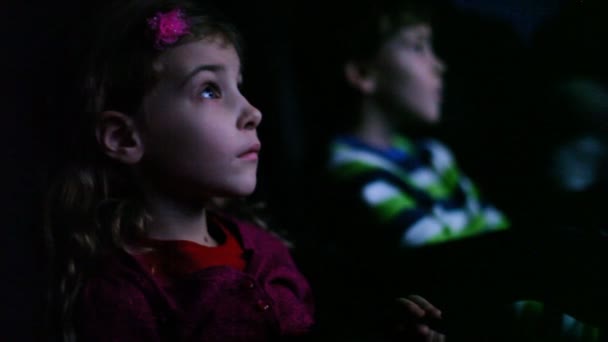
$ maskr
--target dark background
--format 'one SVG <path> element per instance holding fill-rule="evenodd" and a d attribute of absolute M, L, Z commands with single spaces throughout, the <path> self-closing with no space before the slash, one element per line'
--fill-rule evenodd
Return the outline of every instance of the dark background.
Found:
<path fill-rule="evenodd" d="M 435 30 L 437 52 L 448 64 L 443 122 L 434 132 L 453 147 L 461 165 L 492 200 L 518 222 L 527 222 L 515 228 L 534 226 L 541 234 L 553 228 L 554 220 L 564 219 L 579 223 L 592 234 L 604 227 L 604 201 L 606 190 L 601 183 L 585 193 L 567 194 L 555 190 L 547 180 L 546 170 L 552 149 L 565 138 L 592 127 L 601 133 L 606 122 L 600 113 L 591 121 L 566 111 L 553 90 L 559 82 L 575 77 L 593 80 L 605 86 L 607 81 L 605 9 L 600 1 L 580 0 L 452 0 L 438 1 L 438 20 Z M 78 29 L 69 25 L 85 5 L 75 2 L 5 2 L 0 7 L 1 102 L 2 127 L 0 151 L 2 169 L 0 262 L 2 275 L 0 320 L 3 341 L 26 341 L 34 338 L 43 297 L 44 270 L 39 226 L 46 172 L 52 163 L 43 133 L 54 113 L 44 112 L 52 90 L 61 89 L 66 31 Z M 314 216 L 314 203 L 322 194 L 309 191 L 322 169 L 323 148 L 332 127 L 331 90 L 325 80 L 330 68 L 332 42 L 326 39 L 333 28 L 328 6 L 338 7 L 340 3 L 316 0 L 274 3 L 270 1 L 239 2 L 232 0 L 221 5 L 239 25 L 246 41 L 245 94 L 265 113 L 260 133 L 264 146 L 261 163 L 259 187 L 255 197 L 267 202 L 273 214 L 273 222 L 296 238 L 310 225 L 323 218 Z M 555 204 L 566 207 L 569 215 L 555 218 Z"/>

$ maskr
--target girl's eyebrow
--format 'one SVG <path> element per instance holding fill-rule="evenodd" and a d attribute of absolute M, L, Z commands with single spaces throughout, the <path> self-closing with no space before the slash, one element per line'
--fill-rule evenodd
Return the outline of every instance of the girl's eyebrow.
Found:
<path fill-rule="evenodd" d="M 217 73 L 221 73 L 225 72 L 226 68 L 224 65 L 220 64 L 209 64 L 205 65 L 202 65 L 198 66 L 188 73 L 180 84 L 180 88 L 186 85 L 191 79 L 199 73 L 205 71 L 209 71 Z"/>

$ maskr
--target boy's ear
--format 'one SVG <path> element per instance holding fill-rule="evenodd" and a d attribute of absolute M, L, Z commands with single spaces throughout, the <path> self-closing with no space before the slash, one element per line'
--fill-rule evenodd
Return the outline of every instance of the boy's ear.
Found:
<path fill-rule="evenodd" d="M 370 65 L 352 61 L 349 61 L 345 64 L 344 69 L 345 77 L 348 83 L 353 87 L 358 90 L 364 95 L 370 95 L 375 91 L 376 87 L 375 73 Z"/>
<path fill-rule="evenodd" d="M 104 111 L 98 115 L 95 131 L 97 141 L 103 153 L 111 158 L 126 164 L 135 164 L 139 162 L 143 156 L 144 148 L 140 133 L 135 124 L 134 120 L 130 117 L 120 112 L 114 111 Z"/>

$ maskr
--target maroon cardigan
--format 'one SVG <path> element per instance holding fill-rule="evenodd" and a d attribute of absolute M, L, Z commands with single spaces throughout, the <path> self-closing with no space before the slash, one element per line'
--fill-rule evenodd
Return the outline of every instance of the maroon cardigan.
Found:
<path fill-rule="evenodd" d="M 83 341 L 250 341 L 265 341 L 282 340 L 307 334 L 313 325 L 313 301 L 310 288 L 305 278 L 300 274 L 283 242 L 268 232 L 248 223 L 225 218 L 221 219 L 242 244 L 247 264 L 243 272 L 227 266 L 210 267 L 193 273 L 177 282 L 173 288 L 164 288 L 131 256 L 125 252 L 105 259 L 95 274 L 88 278 L 83 287 L 78 301 L 77 332 Z"/>

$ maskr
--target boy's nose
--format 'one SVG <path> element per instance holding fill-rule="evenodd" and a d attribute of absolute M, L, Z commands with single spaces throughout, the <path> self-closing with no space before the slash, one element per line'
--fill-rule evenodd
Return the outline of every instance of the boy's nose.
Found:
<path fill-rule="evenodd" d="M 439 57 L 435 56 L 433 56 L 434 60 L 434 67 L 435 71 L 439 74 L 443 74 L 446 71 L 447 67 L 445 63 Z"/>

